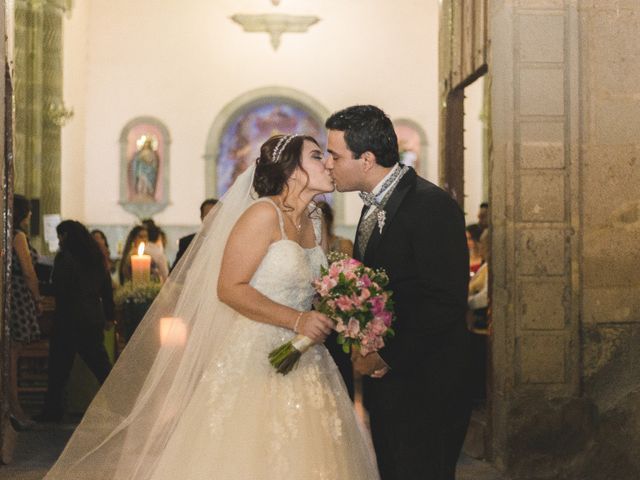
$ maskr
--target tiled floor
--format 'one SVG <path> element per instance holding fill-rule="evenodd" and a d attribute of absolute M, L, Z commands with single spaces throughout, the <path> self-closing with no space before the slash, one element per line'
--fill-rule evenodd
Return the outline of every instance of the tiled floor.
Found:
<path fill-rule="evenodd" d="M 32 430 L 19 433 L 17 448 L 14 461 L 11 465 L 0 466 L 0 480 L 41 480 L 49 468 L 61 452 L 66 442 L 75 428 L 74 424 L 60 425 L 37 425 Z M 483 462 L 466 457 L 460 458 L 457 480 L 505 480 L 491 466 Z"/>

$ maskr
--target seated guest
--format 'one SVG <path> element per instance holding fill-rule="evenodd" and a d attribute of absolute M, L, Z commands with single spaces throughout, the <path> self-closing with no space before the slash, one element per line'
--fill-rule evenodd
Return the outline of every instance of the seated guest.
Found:
<path fill-rule="evenodd" d="M 70 375 L 76 353 L 83 359 L 100 384 L 104 382 L 111 369 L 111 364 L 104 346 L 104 330 L 106 321 L 113 319 L 114 307 L 112 286 L 110 275 L 105 267 L 103 255 L 98 245 L 84 225 L 76 221 L 67 220 L 60 223 L 56 228 L 61 248 L 55 258 L 52 278 L 56 305 L 50 342 L 47 391 L 42 413 L 33 419 L 37 421 L 61 421 L 64 411 L 64 390 Z"/>
<path fill-rule="evenodd" d="M 331 206 L 327 202 L 321 201 L 316 203 L 316 207 L 321 210 L 323 217 L 323 225 L 324 229 L 323 236 L 323 241 L 326 241 L 326 252 L 334 251 L 346 254 L 350 257 L 353 255 L 353 242 L 348 239 L 335 235 L 333 228 L 334 222 L 334 214 Z"/>
<path fill-rule="evenodd" d="M 140 243 L 144 242 L 146 244 L 149 242 L 147 229 L 143 226 L 137 225 L 129 232 L 124 245 L 121 258 L 118 265 L 118 280 L 120 285 L 124 285 L 124 283 L 131 280 L 132 271 L 131 270 L 131 255 L 136 254 Z"/>
<path fill-rule="evenodd" d="M 470 280 L 468 304 L 472 315 L 470 326 L 472 330 L 478 328 L 482 329 L 487 327 L 487 309 L 489 301 L 488 294 L 488 272 L 490 229 L 485 229 L 480 238 L 479 249 L 483 262 L 474 277 Z"/>
<path fill-rule="evenodd" d="M 483 262 L 479 247 L 480 238 L 482 233 L 482 228 L 477 224 L 471 224 L 466 227 L 466 234 L 470 260 L 470 276 L 473 276 L 479 269 Z"/>
<path fill-rule="evenodd" d="M 163 239 L 163 232 L 155 223 L 152 219 L 146 219 L 141 222 L 147 229 L 149 242 L 145 245 L 145 253 L 151 256 L 153 264 L 155 264 L 156 271 L 160 282 L 164 282 L 167 278 L 169 274 L 169 263 L 165 254 L 165 247 Z"/>
<path fill-rule="evenodd" d="M 481 228 L 481 232 L 489 228 L 489 204 L 488 202 L 481 203 L 477 214 L 478 224 Z"/>
<path fill-rule="evenodd" d="M 480 237 L 479 252 L 483 260 L 482 264 L 475 275 L 470 279 L 468 300 L 469 310 L 467 320 L 470 331 L 470 350 L 472 358 L 471 392 L 474 403 L 483 403 L 486 397 L 486 373 L 487 351 L 487 341 L 489 317 L 489 271 L 490 237 L 490 229 L 485 229 Z"/>
<path fill-rule="evenodd" d="M 111 255 L 109 246 L 108 241 L 104 232 L 98 229 L 91 230 L 91 235 L 97 243 L 102 253 L 104 258 L 105 266 L 110 273 L 113 271 L 114 265 L 111 259 Z"/>
<path fill-rule="evenodd" d="M 191 242 L 196 234 L 194 233 L 183 237 L 179 239 L 179 248 L 175 260 L 173 264 L 172 269 L 176 266 L 181 257 L 183 256 Z M 200 216 L 202 222 L 206 216 L 210 211 L 216 204 L 218 200 L 214 198 L 209 198 L 202 202 L 200 209 Z"/>

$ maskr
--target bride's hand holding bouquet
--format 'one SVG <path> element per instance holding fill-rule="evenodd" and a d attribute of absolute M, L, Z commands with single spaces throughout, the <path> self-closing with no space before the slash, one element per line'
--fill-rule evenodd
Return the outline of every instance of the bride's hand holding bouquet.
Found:
<path fill-rule="evenodd" d="M 272 351 L 269 356 L 269 360 L 279 373 L 286 375 L 295 367 L 302 354 L 314 343 L 321 343 L 328 333 L 326 329 L 327 323 L 338 332 L 338 342 L 346 354 L 356 351 L 364 357 L 383 348 L 385 344 L 384 339 L 394 335 L 391 325 L 394 319 L 391 291 L 384 290 L 389 280 L 384 271 L 371 269 L 354 259 L 341 254 L 331 253 L 329 257 L 330 265 L 322 268 L 320 278 L 313 283 L 317 293 L 315 311 L 300 313 L 293 326 L 293 330 L 298 334 L 295 338 Z"/>

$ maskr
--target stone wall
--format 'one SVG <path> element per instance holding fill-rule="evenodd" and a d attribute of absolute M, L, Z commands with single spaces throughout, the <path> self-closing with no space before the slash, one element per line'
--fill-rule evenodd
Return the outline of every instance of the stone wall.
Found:
<path fill-rule="evenodd" d="M 582 310 L 581 332 L 583 368 L 582 373 L 583 393 L 594 405 L 598 414 L 593 444 L 587 459 L 585 474 L 599 471 L 599 478 L 640 478 L 640 251 L 637 240 L 640 235 L 640 41 L 640 3 L 636 0 L 580 1 L 581 52 L 580 59 L 582 147 L 582 246 L 583 253 L 581 306 Z"/>
<path fill-rule="evenodd" d="M 640 232 L 640 64 L 640 1 L 628 0 L 490 0 L 488 7 L 489 42 L 488 63 L 491 98 L 490 198 L 493 248 L 491 268 L 492 320 L 489 414 L 492 461 L 513 479 L 640 479 L 640 251 L 635 240 Z M 440 28 L 456 30 L 449 21 Z M 462 37 L 450 44 L 465 44 Z"/>
<path fill-rule="evenodd" d="M 495 251 L 494 258 L 493 416 L 495 461 L 515 478 L 628 479 L 640 477 L 639 451 L 640 385 L 639 309 L 640 263 L 634 240 L 638 233 L 640 178 L 636 162 L 639 152 L 640 112 L 638 76 L 640 69 L 640 50 L 638 43 L 640 3 L 620 1 L 523 0 L 516 2 L 493 2 L 491 11 L 491 54 L 489 62 L 493 80 L 492 214 Z"/>

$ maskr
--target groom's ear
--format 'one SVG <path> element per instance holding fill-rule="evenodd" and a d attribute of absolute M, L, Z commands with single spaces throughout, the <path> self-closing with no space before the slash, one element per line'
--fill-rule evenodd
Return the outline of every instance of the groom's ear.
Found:
<path fill-rule="evenodd" d="M 365 151 L 361 156 L 361 158 L 363 162 L 363 168 L 365 172 L 367 172 L 371 170 L 376 164 L 376 160 L 375 156 L 372 152 L 368 151 Z"/>

